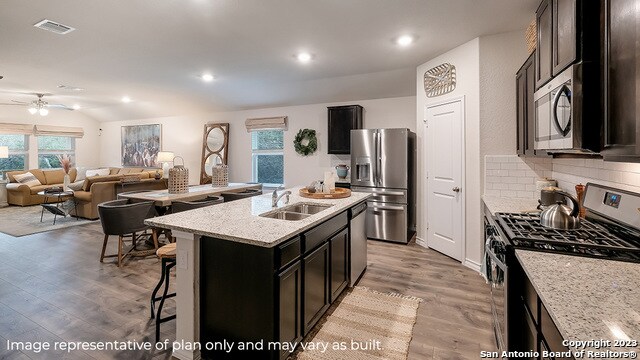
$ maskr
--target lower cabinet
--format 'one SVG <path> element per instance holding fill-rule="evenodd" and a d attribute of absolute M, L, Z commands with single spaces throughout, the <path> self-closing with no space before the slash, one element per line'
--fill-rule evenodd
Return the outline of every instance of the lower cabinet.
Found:
<path fill-rule="evenodd" d="M 304 332 L 304 336 L 309 332 L 328 308 L 330 304 L 329 291 L 329 244 L 325 243 L 310 254 L 304 257 L 302 261 L 304 278 L 303 294 L 304 312 L 303 310 Z"/>
<path fill-rule="evenodd" d="M 344 229 L 329 240 L 331 251 L 330 298 L 331 303 L 333 303 L 347 286 L 349 282 L 349 265 L 348 260 L 349 246 L 348 229 Z"/>
<path fill-rule="evenodd" d="M 299 342 L 303 336 L 301 327 L 302 323 L 301 318 L 301 302 L 302 292 L 301 288 L 302 284 L 302 273 L 301 262 L 299 259 L 294 265 L 278 275 L 279 291 L 279 341 L 284 342 Z M 280 359 L 286 358 L 290 353 L 286 350 L 281 350 Z"/>

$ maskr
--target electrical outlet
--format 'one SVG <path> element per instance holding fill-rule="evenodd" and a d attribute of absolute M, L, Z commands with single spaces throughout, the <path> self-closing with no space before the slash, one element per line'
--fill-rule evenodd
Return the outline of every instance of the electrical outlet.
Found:
<path fill-rule="evenodd" d="M 177 259 L 176 257 L 177 264 L 177 268 L 182 269 L 188 269 L 188 251 L 184 250 L 181 250 L 177 251 Z"/>

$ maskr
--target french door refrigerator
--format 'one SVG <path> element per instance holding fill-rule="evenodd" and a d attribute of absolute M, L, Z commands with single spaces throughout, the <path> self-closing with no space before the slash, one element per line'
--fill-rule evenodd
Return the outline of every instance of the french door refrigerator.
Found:
<path fill-rule="evenodd" d="M 408 243 L 415 233 L 416 223 L 416 135 L 408 129 L 362 129 L 351 131 L 351 190 L 358 192 L 367 192 L 372 194 L 367 203 L 366 226 L 368 238 L 399 243 Z"/>

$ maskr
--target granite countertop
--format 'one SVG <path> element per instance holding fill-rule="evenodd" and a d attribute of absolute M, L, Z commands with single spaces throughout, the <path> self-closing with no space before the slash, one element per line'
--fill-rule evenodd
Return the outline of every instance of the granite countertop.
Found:
<path fill-rule="evenodd" d="M 491 213 L 492 214 L 499 212 L 506 212 L 510 213 L 519 212 L 525 212 L 529 211 L 536 210 L 538 203 L 537 199 L 517 198 L 505 198 L 499 197 L 482 195 L 482 199 L 483 201 Z"/>
<path fill-rule="evenodd" d="M 564 339 L 571 341 L 608 340 L 622 339 L 640 341 L 640 264 L 567 255 L 521 250 L 516 250 L 516 256 Z M 569 346 L 572 351 L 586 350 L 623 352 L 640 350 L 637 345 L 629 347 L 610 347 L 599 349 L 589 346 L 584 349 Z"/>
<path fill-rule="evenodd" d="M 257 215 L 274 210 L 271 206 L 271 193 L 207 207 L 169 215 L 148 219 L 144 222 L 151 226 L 182 231 L 199 235 L 224 239 L 266 247 L 272 247 L 314 226 L 368 198 L 371 194 L 353 192 L 350 197 L 341 199 L 313 199 L 301 197 L 298 192 L 301 187 L 288 189 L 291 193 L 289 205 L 299 202 L 328 204 L 333 206 L 318 213 L 297 221 L 282 220 L 262 217 Z M 285 207 L 283 197 L 278 204 L 279 208 Z"/>

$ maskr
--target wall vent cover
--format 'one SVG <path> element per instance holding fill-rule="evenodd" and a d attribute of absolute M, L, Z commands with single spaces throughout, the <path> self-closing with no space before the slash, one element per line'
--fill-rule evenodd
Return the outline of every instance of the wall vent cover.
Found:
<path fill-rule="evenodd" d="M 34 27 L 38 28 L 58 34 L 64 35 L 76 30 L 75 28 L 65 25 L 46 19 L 34 24 Z"/>

